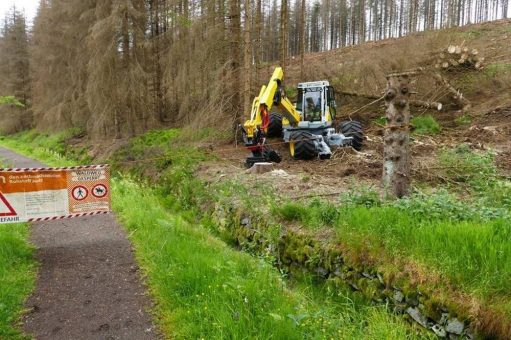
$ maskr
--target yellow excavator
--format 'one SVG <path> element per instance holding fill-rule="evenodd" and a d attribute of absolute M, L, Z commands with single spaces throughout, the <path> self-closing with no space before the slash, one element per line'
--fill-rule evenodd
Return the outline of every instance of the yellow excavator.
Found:
<path fill-rule="evenodd" d="M 281 67 L 277 67 L 267 85 L 262 87 L 259 94 L 253 101 L 250 119 L 245 122 L 241 128 L 245 145 L 252 153 L 246 160 L 246 166 L 250 167 L 256 162 L 280 162 L 282 158 L 280 154 L 266 145 L 267 137 L 282 137 L 284 142 L 288 143 L 291 156 L 295 159 L 309 160 L 318 158 L 327 160 L 332 154 L 331 147 L 343 147 L 350 146 L 357 150 L 362 148 L 364 136 L 361 124 L 357 121 L 350 120 L 341 123 L 336 131 L 334 124 L 336 109 L 335 91 L 328 81 L 320 81 L 299 83 L 297 87 L 297 102 L 295 106 L 286 96 L 283 85 L 284 74 Z"/>

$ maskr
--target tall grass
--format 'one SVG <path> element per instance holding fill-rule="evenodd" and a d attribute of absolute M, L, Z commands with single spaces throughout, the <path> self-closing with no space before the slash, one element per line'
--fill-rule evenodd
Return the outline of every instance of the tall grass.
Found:
<path fill-rule="evenodd" d="M 21 332 L 17 329 L 16 324 L 20 317 L 23 311 L 23 303 L 34 287 L 36 268 L 36 264 L 33 255 L 33 249 L 28 242 L 28 224 L 10 224 L 8 225 L 0 225 L 0 339 L 19 339 L 24 338 Z"/>
<path fill-rule="evenodd" d="M 164 209 L 156 192 L 152 190 L 141 190 L 135 182 L 125 179 L 118 179 L 113 182 L 114 205 L 135 246 L 138 260 L 146 273 L 149 286 L 158 303 L 158 310 L 165 333 L 177 338 L 234 339 L 257 338 L 265 339 L 368 338 L 405 338 L 414 336 L 410 329 L 397 318 L 388 314 L 384 307 L 374 307 L 362 300 L 358 300 L 345 291 L 300 284 L 291 289 L 276 270 L 267 262 L 233 250 L 218 239 L 209 234 L 205 228 L 190 224 L 178 215 L 170 213 Z"/>
<path fill-rule="evenodd" d="M 29 226 L 25 223 L 20 223 L 16 224 L 0 224 L 0 339 L 21 339 L 25 337 L 17 327 L 17 323 L 23 312 L 23 305 L 26 299 L 33 289 L 35 284 L 36 268 L 36 263 L 34 257 L 34 250 L 28 241 L 29 231 Z"/>
<path fill-rule="evenodd" d="M 511 223 L 509 207 L 501 207 L 487 206 L 481 203 L 494 200 L 476 198 L 475 202 L 462 202 L 456 197 L 441 190 L 429 195 L 419 194 L 391 203 L 382 202 L 366 192 L 344 200 L 344 204 L 338 205 L 329 202 L 317 200 L 305 204 L 289 202 L 273 208 L 274 214 L 285 220 L 299 221 L 303 225 L 314 229 L 328 227 L 334 228 L 340 241 L 359 251 L 369 251 L 378 258 L 385 253 L 388 259 L 406 256 L 413 261 L 428 266 L 432 270 L 440 273 L 461 289 L 484 299 L 492 299 L 499 296 L 509 298 L 511 290 Z"/>
<path fill-rule="evenodd" d="M 511 245 L 509 241 L 511 234 L 511 222 L 503 218 L 487 222 L 477 221 L 456 221 L 441 219 L 421 219 L 398 208 L 385 206 L 387 207 L 354 207 L 342 208 L 340 213 L 343 217 L 337 221 L 335 228 L 343 241 L 353 244 L 367 244 L 368 240 L 376 254 L 382 248 L 391 256 L 407 255 L 416 261 L 424 263 L 445 275 L 456 285 L 481 297 L 492 297 L 496 294 L 507 297 L 511 291 Z"/>

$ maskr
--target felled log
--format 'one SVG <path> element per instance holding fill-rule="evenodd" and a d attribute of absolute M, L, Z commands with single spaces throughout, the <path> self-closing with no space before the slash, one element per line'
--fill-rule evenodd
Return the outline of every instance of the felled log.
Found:
<path fill-rule="evenodd" d="M 438 102 L 430 102 L 419 100 L 409 100 L 409 105 L 417 107 L 420 107 L 430 109 L 435 109 L 439 111 L 441 111 L 443 106 L 442 103 Z M 357 92 L 342 91 L 341 94 L 343 95 L 356 97 L 360 97 L 370 99 L 379 99 L 380 97 L 375 95 L 356 93 Z"/>
<path fill-rule="evenodd" d="M 460 107 L 463 112 L 467 111 L 471 106 L 471 104 L 469 100 L 464 97 L 462 93 L 458 90 L 443 76 L 439 73 L 437 72 L 433 72 L 433 76 L 437 83 L 445 87 L 449 93 L 453 101 Z"/>

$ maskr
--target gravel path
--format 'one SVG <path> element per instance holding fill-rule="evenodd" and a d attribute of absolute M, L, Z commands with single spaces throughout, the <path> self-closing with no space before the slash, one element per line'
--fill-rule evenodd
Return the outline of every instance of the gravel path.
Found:
<path fill-rule="evenodd" d="M 24 319 L 24 330 L 38 339 L 153 339 L 159 338 L 147 311 L 151 306 L 151 302 L 140 280 L 138 269 L 130 244 L 123 229 L 111 214 L 33 224 L 31 230 L 31 241 L 37 248 L 36 257 L 40 266 L 35 290 L 26 303 L 26 307 L 32 311 Z M 0 157 L 3 164 L 18 167 L 41 167 L 45 165 L 0 147 Z"/>

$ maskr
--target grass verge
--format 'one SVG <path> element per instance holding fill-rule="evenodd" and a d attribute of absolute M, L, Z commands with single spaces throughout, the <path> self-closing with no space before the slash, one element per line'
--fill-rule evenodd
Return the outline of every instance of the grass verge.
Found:
<path fill-rule="evenodd" d="M 0 339 L 20 339 L 25 338 L 19 330 L 16 324 L 23 313 L 23 304 L 26 299 L 34 287 L 36 272 L 36 264 L 33 255 L 33 249 L 28 242 L 29 229 L 28 224 L 9 224 L 5 225 L 0 225 Z"/>
<path fill-rule="evenodd" d="M 204 189 L 190 179 L 190 163 L 193 158 L 189 152 L 173 152 L 170 159 L 175 171 L 168 173 L 164 178 L 167 183 L 181 184 L 178 189 L 141 187 L 138 181 L 117 176 L 112 182 L 114 208 L 126 229 L 135 248 L 137 258 L 147 278 L 147 282 L 157 305 L 156 315 L 166 335 L 173 338 L 265 338 L 288 339 L 329 338 L 412 338 L 423 337 L 401 319 L 388 313 L 385 306 L 374 307 L 370 302 L 328 283 L 316 284 L 306 280 L 290 283 L 266 259 L 258 259 L 232 249 L 202 226 L 191 215 L 197 207 L 195 194 Z M 47 147 L 35 147 L 20 142 L 18 136 L 0 142 L 28 156 L 35 157 L 55 166 L 66 165 L 71 163 Z M 167 207 L 177 209 L 171 213 Z"/>
<path fill-rule="evenodd" d="M 15 224 L 0 224 L 0 339 L 21 339 L 26 338 L 16 325 L 23 313 L 23 305 L 26 299 L 33 289 L 35 284 L 36 270 L 37 265 L 34 256 L 34 250 L 28 241 L 29 233 L 29 225 L 25 223 L 19 223 Z"/>

